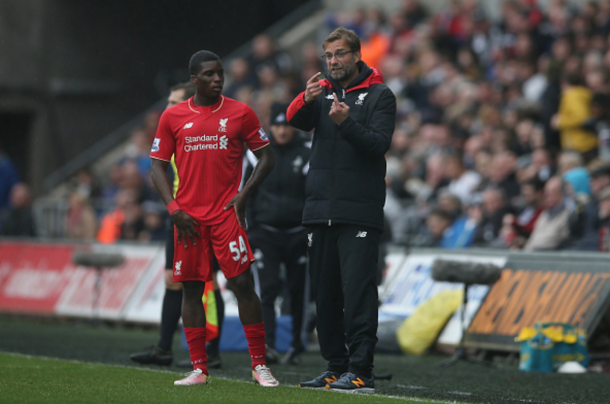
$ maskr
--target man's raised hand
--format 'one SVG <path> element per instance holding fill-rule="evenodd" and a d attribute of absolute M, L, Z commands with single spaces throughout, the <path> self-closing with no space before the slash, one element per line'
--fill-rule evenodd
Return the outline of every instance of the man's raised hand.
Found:
<path fill-rule="evenodd" d="M 334 98 L 329 115 L 332 120 L 339 126 L 349 115 L 350 109 L 348 105 L 343 102 L 339 102 L 337 95 L 333 93 Z"/>
<path fill-rule="evenodd" d="M 307 81 L 306 85 L 306 89 L 304 95 L 304 101 L 308 104 L 314 101 L 322 92 L 322 88 L 318 80 L 322 72 L 317 72 Z"/>

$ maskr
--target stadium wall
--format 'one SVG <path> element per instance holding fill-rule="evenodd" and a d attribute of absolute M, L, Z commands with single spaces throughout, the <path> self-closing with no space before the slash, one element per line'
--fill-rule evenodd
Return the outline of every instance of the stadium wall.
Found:
<path fill-rule="evenodd" d="M 171 2 L 156 0 L 108 0 L 101 2 L 58 0 L 2 0 L 0 4 L 0 78 L 0 127 L 4 128 L 0 144 L 16 164 L 23 180 L 32 186 L 36 195 L 40 195 L 45 177 L 77 156 L 98 140 L 122 125 L 166 95 L 168 86 L 188 78 L 187 66 L 190 55 L 204 47 L 224 56 L 308 0 L 268 0 L 207 2 L 202 0 L 175 0 Z"/>
<path fill-rule="evenodd" d="M 531 327 L 537 321 L 567 322 L 593 333 L 610 305 L 610 268 L 607 264 L 607 255 L 595 253 L 584 254 L 571 252 L 543 253 L 510 253 L 506 251 L 417 249 L 412 251 L 393 249 L 386 258 L 387 268 L 380 290 L 380 323 L 405 319 L 421 304 L 441 291 L 462 288 L 462 284 L 433 281 L 431 277 L 432 262 L 439 258 L 452 260 L 495 264 L 503 269 L 501 279 L 492 286 L 476 285 L 469 288 L 469 304 L 466 309 L 467 345 L 471 347 L 510 351 L 516 351 L 519 347 L 513 340 L 522 327 Z M 72 243 L 1 240 L 0 245 L 0 313 L 95 319 L 118 322 L 159 324 L 164 291 L 164 245 L 119 244 L 107 246 Z M 119 267 L 98 272 L 94 269 L 75 265 L 72 261 L 74 251 L 88 250 L 121 253 L 125 258 L 125 263 Z M 233 335 L 240 331 L 236 299 L 226 286 L 226 280 L 221 276 L 219 282 L 226 305 L 227 326 L 235 330 L 226 335 Z M 456 346 L 462 336 L 458 311 L 450 320 L 438 338 L 439 344 Z M 242 349 L 245 345 L 238 339 L 224 342 L 224 349 Z M 95 293 L 99 285 L 99 296 Z"/>

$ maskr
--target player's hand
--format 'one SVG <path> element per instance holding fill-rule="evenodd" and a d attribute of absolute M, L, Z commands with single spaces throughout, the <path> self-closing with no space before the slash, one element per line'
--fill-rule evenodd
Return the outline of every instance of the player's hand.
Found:
<path fill-rule="evenodd" d="M 339 125 L 349 116 L 350 109 L 348 105 L 338 100 L 336 93 L 333 93 L 334 100 L 330 110 L 329 115 L 333 121 L 335 123 Z"/>
<path fill-rule="evenodd" d="M 306 89 L 304 95 L 304 99 L 307 105 L 308 104 L 314 101 L 322 92 L 322 88 L 318 79 L 320 78 L 321 72 L 318 72 L 308 80 L 306 84 Z"/>
<path fill-rule="evenodd" d="M 184 243 L 184 247 L 188 249 L 188 239 L 190 239 L 194 247 L 196 244 L 196 238 L 201 239 L 201 236 L 196 227 L 200 224 L 192 218 L 192 217 L 182 210 L 178 209 L 172 213 L 172 219 L 176 227 L 177 233 L 177 239 L 178 243 Z"/>
<path fill-rule="evenodd" d="M 225 211 L 233 207 L 235 211 L 239 225 L 244 229 L 246 228 L 245 214 L 246 204 L 247 197 L 241 192 L 237 193 L 231 200 L 224 208 Z"/>

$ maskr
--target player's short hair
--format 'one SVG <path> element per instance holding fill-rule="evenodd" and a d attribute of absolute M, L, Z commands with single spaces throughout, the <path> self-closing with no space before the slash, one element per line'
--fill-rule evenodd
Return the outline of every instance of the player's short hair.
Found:
<path fill-rule="evenodd" d="M 345 40 L 351 51 L 360 52 L 361 46 L 360 39 L 354 30 L 350 30 L 342 27 L 339 27 L 332 32 L 323 42 L 322 47 L 325 51 L 327 45 L 332 42 L 339 40 Z"/>
<path fill-rule="evenodd" d="M 176 84 L 170 88 L 170 92 L 181 90 L 185 91 L 184 92 L 184 98 L 185 100 L 195 95 L 196 91 L 196 86 L 191 82 L 183 82 L 185 83 L 180 83 Z"/>
<path fill-rule="evenodd" d="M 206 62 L 216 61 L 220 61 L 220 57 L 214 53 L 210 51 L 205 50 L 201 50 L 192 55 L 189 62 L 189 70 L 191 75 L 197 75 L 201 69 L 201 65 Z"/>

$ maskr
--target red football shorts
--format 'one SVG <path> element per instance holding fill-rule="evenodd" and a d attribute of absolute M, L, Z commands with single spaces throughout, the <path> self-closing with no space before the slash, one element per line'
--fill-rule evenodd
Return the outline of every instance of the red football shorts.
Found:
<path fill-rule="evenodd" d="M 202 237 L 201 239 L 196 239 L 196 245 L 192 246 L 192 241 L 188 237 L 188 248 L 184 248 L 184 241 L 177 243 L 177 230 L 174 235 L 174 242 L 175 250 L 174 254 L 173 277 L 173 282 L 194 281 L 202 281 L 207 282 L 212 280 L 213 259 L 215 255 L 224 276 L 228 279 L 236 276 L 247 270 L 254 259 L 247 237 L 246 231 L 239 226 L 236 215 L 231 213 L 222 224 L 210 226 L 199 226 L 198 230 Z"/>

